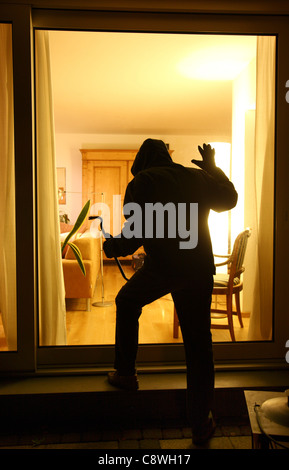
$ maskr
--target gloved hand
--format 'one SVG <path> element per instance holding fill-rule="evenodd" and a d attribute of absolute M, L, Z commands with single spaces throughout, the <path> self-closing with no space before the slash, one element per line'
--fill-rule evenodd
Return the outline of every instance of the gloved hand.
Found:
<path fill-rule="evenodd" d="M 208 144 L 203 144 L 203 148 L 200 146 L 198 146 L 198 149 L 203 159 L 204 160 L 194 160 L 196 159 L 191 160 L 191 161 L 202 169 L 208 172 L 212 170 L 216 167 L 215 162 L 215 149 L 210 146 L 212 145 Z"/>

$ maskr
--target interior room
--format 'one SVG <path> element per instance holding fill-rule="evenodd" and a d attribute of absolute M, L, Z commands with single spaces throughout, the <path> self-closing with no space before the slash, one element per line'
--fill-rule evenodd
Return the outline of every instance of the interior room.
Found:
<path fill-rule="evenodd" d="M 107 181 L 102 168 L 97 175 L 104 181 L 93 187 L 84 187 L 84 158 L 90 153 L 83 150 L 107 150 L 104 159 L 106 168 L 108 159 L 114 159 L 113 150 L 132 150 L 132 159 L 145 137 L 160 138 L 168 144 L 173 160 L 189 167 L 191 158 L 199 158 L 197 148 L 202 142 L 212 143 L 216 149 L 217 163 L 233 181 L 239 193 L 238 207 L 229 213 L 210 215 L 210 226 L 214 253 L 223 255 L 231 252 L 234 239 L 240 231 L 254 223 L 248 202 L 252 194 L 244 174 L 250 170 L 244 159 L 252 158 L 245 146 L 250 147 L 254 132 L 254 118 L 256 106 L 256 68 L 257 36 L 195 35 L 178 35 L 158 34 L 49 31 L 49 37 L 55 128 L 56 165 L 59 177 L 64 179 L 58 183 L 58 188 L 63 188 L 66 201 L 60 200 L 59 209 L 61 220 L 69 219 L 69 224 L 73 224 L 87 198 L 93 203 L 108 202 L 110 180 L 118 180 L 114 190 L 123 197 L 126 184 L 120 181 L 116 168 L 108 168 Z M 103 259 L 103 271 L 99 270 L 95 289 L 89 306 L 84 299 L 66 298 L 66 319 L 68 344 L 112 344 L 114 340 L 115 296 L 124 281 L 116 266 Z M 181 341 L 181 334 L 173 336 L 173 302 L 169 295 L 146 307 L 140 321 L 140 343 L 165 343 Z M 252 297 L 253 256 L 256 233 L 252 232 L 248 245 L 243 276 L 244 288 L 241 294 L 243 327 L 234 318 L 236 339 L 241 342 L 248 339 Z M 228 330 L 212 329 L 213 341 L 232 341 Z M 133 274 L 132 259 L 121 260 L 129 278 Z M 213 296 L 213 302 L 225 302 L 224 296 Z M 218 319 L 219 323 L 227 323 L 226 317 Z"/>

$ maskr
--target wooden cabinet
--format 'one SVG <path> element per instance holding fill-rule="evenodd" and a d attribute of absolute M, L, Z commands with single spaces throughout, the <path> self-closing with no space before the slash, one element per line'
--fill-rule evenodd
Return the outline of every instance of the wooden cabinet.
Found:
<path fill-rule="evenodd" d="M 104 227 L 107 232 L 116 235 L 121 231 L 116 228 L 121 229 L 124 219 L 122 214 L 122 210 L 125 192 L 127 185 L 132 178 L 131 169 L 133 162 L 138 151 L 137 149 L 81 149 L 82 159 L 82 198 L 83 206 L 89 198 L 92 205 L 98 203 L 103 203 L 109 208 L 110 218 L 109 226 Z M 142 247 L 137 250 L 137 253 L 144 251 Z M 172 149 L 169 154 L 173 154 Z"/>
<path fill-rule="evenodd" d="M 133 177 L 130 170 L 138 150 L 110 149 L 81 149 L 82 159 L 82 193 L 83 205 L 90 198 L 92 206 L 97 203 L 103 203 L 109 208 L 110 218 L 110 226 L 104 227 L 107 232 L 116 235 L 117 227 L 121 227 L 124 221 L 122 213 L 123 202 L 126 188 L 128 183 Z"/>

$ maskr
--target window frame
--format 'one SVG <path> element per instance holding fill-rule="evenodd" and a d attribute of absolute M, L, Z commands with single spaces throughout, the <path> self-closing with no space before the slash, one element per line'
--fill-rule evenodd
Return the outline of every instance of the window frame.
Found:
<path fill-rule="evenodd" d="M 52 29 L 96 31 L 143 32 L 197 34 L 234 34 L 275 35 L 277 39 L 276 66 L 276 93 L 274 203 L 274 239 L 273 310 L 273 341 L 232 343 L 214 343 L 215 366 L 228 368 L 245 367 L 254 367 L 258 365 L 285 366 L 285 346 L 289 329 L 289 320 L 286 316 L 286 280 L 284 267 L 289 260 L 289 254 L 286 250 L 289 230 L 288 223 L 288 199 L 286 176 L 289 172 L 289 164 L 285 157 L 289 136 L 284 126 L 279 125 L 283 122 L 288 122 L 289 114 L 289 106 L 285 99 L 286 90 L 285 86 L 289 73 L 286 68 L 286 56 L 289 37 L 288 16 L 244 15 L 177 13 L 171 14 L 165 13 L 69 10 L 56 10 L 34 9 L 25 6 L 7 7 L 13 26 L 15 117 L 16 224 L 17 228 L 16 243 L 17 255 L 18 351 L 14 353 L 6 352 L 6 370 L 21 370 L 38 371 L 46 369 L 57 369 L 106 370 L 112 366 L 114 354 L 113 346 L 85 346 L 37 347 L 37 286 L 35 228 L 36 224 L 35 211 L 35 185 L 34 181 L 35 165 L 33 73 L 33 29 Z M 184 367 L 184 350 L 182 345 L 177 344 L 161 345 L 139 345 L 138 363 L 140 368 L 176 369 Z M 5 10 L 1 5 L 0 10 L 2 20 Z M 23 174 L 27 175 L 23 186 Z M 25 233 L 20 229 L 26 227 Z"/>
<path fill-rule="evenodd" d="M 12 24 L 13 77 L 14 109 L 15 182 L 16 254 L 17 315 L 17 351 L 1 352 L 0 371 L 35 371 L 36 357 L 35 341 L 36 337 L 36 327 L 35 323 L 36 311 L 35 287 L 36 283 L 35 266 L 35 242 L 34 229 L 35 221 L 34 186 L 33 182 L 34 176 L 34 129 L 32 81 L 32 67 L 31 57 L 33 44 L 31 34 L 31 8 L 26 6 L 6 6 L 0 5 L 0 21 Z"/>

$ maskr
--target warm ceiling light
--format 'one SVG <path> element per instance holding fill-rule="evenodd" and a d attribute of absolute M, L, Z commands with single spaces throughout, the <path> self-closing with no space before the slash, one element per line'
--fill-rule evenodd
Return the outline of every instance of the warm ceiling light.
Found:
<path fill-rule="evenodd" d="M 248 62 L 239 60 L 235 60 L 232 57 L 224 58 L 219 57 L 213 54 L 209 57 L 207 53 L 205 58 L 202 58 L 201 54 L 196 54 L 183 60 L 179 64 L 178 69 L 181 75 L 191 79 L 208 80 L 232 80 L 237 77 L 240 72 L 248 65 Z"/>

